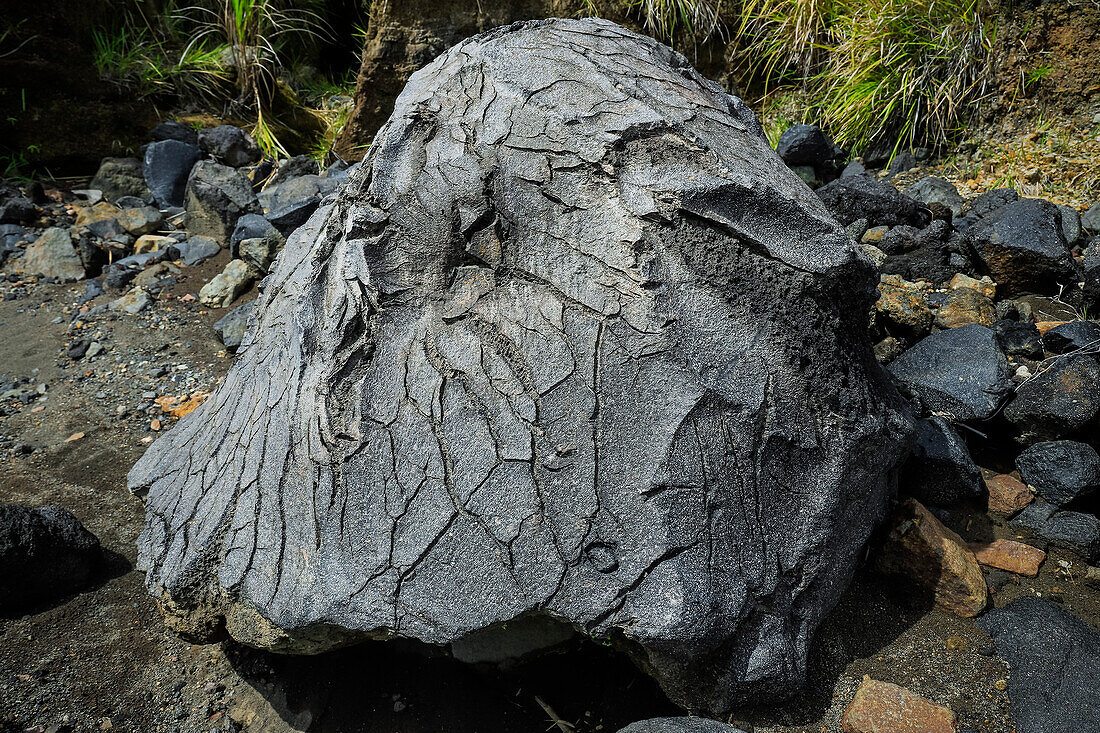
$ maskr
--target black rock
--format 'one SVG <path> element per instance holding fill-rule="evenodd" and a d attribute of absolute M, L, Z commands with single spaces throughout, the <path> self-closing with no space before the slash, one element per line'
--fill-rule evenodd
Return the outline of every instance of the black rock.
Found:
<path fill-rule="evenodd" d="M 1095 562 L 1100 555 L 1100 520 L 1094 515 L 1076 511 L 1060 511 L 1047 502 L 1034 501 L 1009 521 L 1010 526 L 1029 531 L 1039 538 L 1056 547 L 1073 551 L 1090 563 Z"/>
<path fill-rule="evenodd" d="M 905 224 L 919 228 L 926 226 L 931 220 L 931 215 L 927 208 L 892 187 L 869 176 L 854 176 L 838 179 L 815 191 L 829 210 L 845 226 L 861 218 L 867 219 L 869 227 Z"/>
<path fill-rule="evenodd" d="M 230 238 L 231 257 L 235 258 L 239 257 L 238 246 L 240 242 L 246 239 L 269 239 L 277 243 L 277 247 L 281 249 L 285 242 L 285 237 L 267 218 L 259 214 L 249 213 L 241 216 L 237 221 Z"/>
<path fill-rule="evenodd" d="M 307 155 L 300 155 L 289 158 L 280 163 L 269 185 L 275 185 L 299 177 L 306 175 L 317 175 L 320 173 L 319 166 L 316 160 Z"/>
<path fill-rule="evenodd" d="M 1038 329 L 1033 322 L 1022 322 L 1006 319 L 1001 319 L 992 324 L 999 344 L 1006 355 L 1026 358 L 1040 361 L 1045 356 L 1043 339 Z M 1004 303 L 1012 301 L 1001 301 Z"/>
<path fill-rule="evenodd" d="M 114 202 L 124 198 L 132 197 L 142 201 L 141 206 L 152 197 L 144 177 L 142 161 L 136 158 L 107 158 L 103 159 L 97 172 L 90 184 L 90 188 L 100 190 L 107 201 Z"/>
<path fill-rule="evenodd" d="M 1100 688 L 1100 635 L 1092 627 L 1063 608 L 1047 600 L 1028 595 L 1015 600 L 1002 608 L 992 610 L 977 620 L 977 625 L 993 637 L 998 655 L 1010 666 L 1008 694 L 1015 730 L 1019 733 L 1087 733 L 1100 730 L 1100 700 L 1095 692 Z"/>
<path fill-rule="evenodd" d="M 6 199 L 0 202 L 0 224 L 20 224 L 29 222 L 35 218 L 36 214 L 36 208 L 32 201 L 24 196 L 18 195 Z"/>
<path fill-rule="evenodd" d="M 0 613 L 10 614 L 27 610 L 38 604 L 83 590 L 96 577 L 101 561 L 100 543 L 68 510 L 53 506 L 34 509 L 14 504 L 0 505 Z"/>
<path fill-rule="evenodd" d="M 84 235 L 77 241 L 76 246 L 81 262 L 88 277 L 97 277 L 110 260 L 110 249 L 97 245 L 90 236 Z"/>
<path fill-rule="evenodd" d="M 829 136 L 816 125 L 796 124 L 786 129 L 779 138 L 777 152 L 781 159 L 791 167 L 809 166 L 823 182 L 836 177 L 846 157 L 845 151 L 838 147 Z"/>
<path fill-rule="evenodd" d="M 965 442 L 951 424 L 939 416 L 917 421 L 916 435 L 912 448 L 912 454 L 899 473 L 899 488 L 903 494 L 914 497 L 924 505 L 939 507 L 954 507 L 980 498 L 983 494 L 983 484 L 980 471 L 972 459 Z"/>
<path fill-rule="evenodd" d="M 262 151 L 252 136 L 240 128 L 230 125 L 221 125 L 216 127 L 201 130 L 198 134 L 198 143 L 200 148 L 219 162 L 234 168 L 238 168 L 259 162 L 262 157 Z"/>
<path fill-rule="evenodd" d="M 958 192 L 955 186 L 948 181 L 937 177 L 929 176 L 919 180 L 903 190 L 906 195 L 927 205 L 935 203 L 941 204 L 947 207 L 954 217 L 960 217 L 967 203 Z"/>
<path fill-rule="evenodd" d="M 247 178 L 237 170 L 211 161 L 200 161 L 194 168 L 187 184 L 185 226 L 189 234 L 209 237 L 222 246 L 228 246 L 234 229 L 241 216 L 250 213 L 260 214 L 260 206 Z"/>
<path fill-rule="evenodd" d="M 435 645 L 481 645 L 506 656 L 516 618 L 621 641 L 678 705 L 710 712 L 793 693 L 804 678 L 813 631 L 843 591 L 888 500 L 892 477 L 911 432 L 908 410 L 875 361 L 865 331 L 878 274 L 828 212 L 771 150 L 752 112 L 664 45 L 603 19 L 521 22 L 460 42 L 413 76 L 349 187 L 290 237 L 256 309 L 252 340 L 208 400 L 154 442 L 128 475 L 130 488 L 148 499 L 138 562 L 175 627 L 198 639 L 229 633 L 243 643 L 288 652 L 316 652 L 367 638 L 403 637 Z M 608 88 L 622 96 L 613 115 L 582 113 L 607 102 Z M 614 172 L 580 161 L 615 160 Z"/>
<path fill-rule="evenodd" d="M 1064 354 L 1078 349 L 1093 348 L 1100 349 L 1100 322 L 1079 320 L 1065 323 L 1047 331 L 1042 338 L 1046 350 L 1054 354 Z"/>
<path fill-rule="evenodd" d="M 288 237 L 291 233 L 304 224 L 320 205 L 321 201 L 320 197 L 314 196 L 270 212 L 265 216 L 271 223 L 284 237 Z"/>
<path fill-rule="evenodd" d="M 1100 236 L 1092 240 L 1085 249 L 1082 263 L 1084 284 L 1082 301 L 1085 308 L 1092 314 L 1100 313 Z"/>
<path fill-rule="evenodd" d="M 1072 247 L 1079 243 L 1084 234 L 1079 213 L 1071 207 L 1059 204 L 1058 206 L 1060 214 L 1060 226 L 1065 240 L 1068 246 Z"/>
<path fill-rule="evenodd" d="M 1021 442 L 1028 443 L 1059 438 L 1073 434 L 1092 422 L 1100 409 L 1100 362 L 1093 354 L 1061 357 L 1047 368 L 1019 387 L 1014 397 L 1004 410 L 1004 418 L 1016 428 Z"/>
<path fill-rule="evenodd" d="M 1100 456 L 1092 446 L 1076 441 L 1060 440 L 1036 443 L 1022 452 L 1016 459 L 1016 465 L 1024 482 L 1034 487 L 1039 495 L 1052 505 L 1060 508 L 1079 498 L 1089 495 L 1100 487 Z"/>
<path fill-rule="evenodd" d="M 150 131 L 150 138 L 154 141 L 176 140 L 191 145 L 198 145 L 198 133 L 194 128 L 178 122 L 168 121 L 159 124 Z"/>
<path fill-rule="evenodd" d="M 918 163 L 915 156 L 910 151 L 903 151 L 895 156 L 889 165 L 888 173 L 892 176 L 909 171 L 913 168 L 917 167 Z"/>
<path fill-rule="evenodd" d="M 839 178 L 845 178 L 855 176 L 860 176 L 867 175 L 867 169 L 861 162 L 854 160 L 846 164 L 846 165 L 841 172 Z"/>
<path fill-rule="evenodd" d="M 972 201 L 969 214 L 979 218 L 984 218 L 998 211 L 1005 206 L 1019 200 L 1019 194 L 1013 189 L 1001 188 L 1003 189 L 994 189 L 983 193 Z"/>
<path fill-rule="evenodd" d="M 105 269 L 103 279 L 103 284 L 108 290 L 117 291 L 126 289 L 132 281 L 139 273 L 138 269 L 131 268 L 114 263 Z"/>
<path fill-rule="evenodd" d="M 229 353 L 236 353 L 243 341 L 247 330 L 249 319 L 257 302 L 253 300 L 235 308 L 226 315 L 213 324 L 213 328 L 221 342 Z"/>
<path fill-rule="evenodd" d="M 85 283 L 85 291 L 81 298 L 80 303 L 83 304 L 105 294 L 105 290 L 101 281 L 97 279 L 89 280 Z"/>
<path fill-rule="evenodd" d="M 716 720 L 694 717 L 665 717 L 663 718 L 655 718 L 634 722 L 619 730 L 618 733 L 744 733 L 740 729 Z"/>
<path fill-rule="evenodd" d="M 1088 209 L 1085 213 L 1081 215 L 1081 223 L 1083 228 L 1089 233 L 1095 235 L 1100 234 L 1100 203 L 1098 203 Z"/>
<path fill-rule="evenodd" d="M 947 414 L 957 421 L 981 420 L 993 416 L 1010 389 L 1007 361 L 991 329 L 974 323 L 932 334 L 919 342 L 890 364 L 888 369 L 906 391 L 919 398 L 927 411 Z"/>
<path fill-rule="evenodd" d="M 69 346 L 65 354 L 71 359 L 75 361 L 83 358 L 87 351 L 91 342 L 86 339 L 79 339 Z"/>
<path fill-rule="evenodd" d="M 336 180 L 315 175 L 304 175 L 269 187 L 259 194 L 258 198 L 264 210 L 274 212 L 317 198 L 322 200 L 339 189 L 342 184 Z"/>
<path fill-rule="evenodd" d="M 189 176 L 192 169 L 201 157 L 201 151 L 198 146 L 172 139 L 151 143 L 144 153 L 143 172 L 144 179 L 158 206 L 164 208 L 182 205 Z"/>
<path fill-rule="evenodd" d="M 130 209 L 141 208 L 148 205 L 152 200 L 151 193 L 148 199 L 143 199 L 131 196 L 124 196 L 119 198 L 114 202 L 117 207 L 121 209 Z"/>
<path fill-rule="evenodd" d="M 1080 280 L 1079 272 L 1062 234 L 1059 208 L 1050 202 L 1034 199 L 1024 199 L 1006 205 L 969 228 L 966 233 L 967 244 L 996 283 L 1000 294 L 1011 295 L 1027 292 L 1058 293 L 1060 285 L 1072 285 Z"/>

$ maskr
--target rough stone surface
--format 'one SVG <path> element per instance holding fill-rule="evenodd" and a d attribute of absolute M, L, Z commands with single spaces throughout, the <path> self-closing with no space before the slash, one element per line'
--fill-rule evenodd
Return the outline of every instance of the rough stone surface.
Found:
<path fill-rule="evenodd" d="M 993 415 L 1009 390 L 1011 385 L 1007 378 L 1007 360 L 1001 351 L 991 330 L 979 325 L 974 324 L 935 333 L 919 342 L 890 364 L 889 370 L 909 392 L 918 397 L 929 412 L 943 413 L 961 421 L 989 418 Z"/>
<path fill-rule="evenodd" d="M 318 175 L 304 175 L 270 186 L 258 195 L 260 203 L 266 211 L 275 211 L 300 204 L 315 199 L 319 201 L 337 190 L 341 184 L 336 180 Z"/>
<path fill-rule="evenodd" d="M 1018 429 L 1020 442 L 1028 443 L 1055 439 L 1075 433 L 1091 423 L 1100 409 L 1100 362 L 1094 354 L 1062 357 L 1019 388 L 1011 402 L 1005 407 L 1004 417 Z"/>
<path fill-rule="evenodd" d="M 199 290 L 199 300 L 202 304 L 217 308 L 227 307 L 238 297 L 248 291 L 258 275 L 257 271 L 248 263 L 239 259 L 234 259 L 227 264 L 223 271 L 214 277 Z"/>
<path fill-rule="evenodd" d="M 744 733 L 741 729 L 715 720 L 693 717 L 666 717 L 664 718 L 655 718 L 634 722 L 621 729 L 617 733 Z"/>
<path fill-rule="evenodd" d="M 142 312 L 152 304 L 152 298 L 147 290 L 143 287 L 136 287 L 124 296 L 109 303 L 110 310 L 118 311 L 132 315 Z"/>
<path fill-rule="evenodd" d="M 998 539 L 987 543 L 970 543 L 969 547 L 980 564 L 1031 577 L 1037 576 L 1041 563 L 1045 560 L 1046 552 L 1026 544 L 1006 539 Z"/>
<path fill-rule="evenodd" d="M 257 163 L 262 157 L 262 152 L 259 146 L 251 136 L 243 130 L 232 125 L 222 125 L 200 130 L 197 137 L 199 147 L 218 161 L 228 166 L 237 168 Z"/>
<path fill-rule="evenodd" d="M 202 155 L 199 146 L 171 139 L 152 143 L 146 148 L 143 164 L 143 177 L 158 206 L 164 208 L 183 205 L 189 174 Z"/>
<path fill-rule="evenodd" d="M 1034 323 L 1028 322 L 1019 322 L 1007 319 L 1002 319 L 994 323 L 993 328 L 999 344 L 1007 356 L 1020 356 L 1032 359 L 1041 360 L 1044 356 L 1044 349 L 1043 338 Z"/>
<path fill-rule="evenodd" d="M 1095 692 L 1100 686 L 1100 634 L 1083 621 L 1050 601 L 1025 595 L 1002 608 L 994 610 L 977 621 L 978 625 L 993 637 L 997 652 L 1011 667 L 1007 691 L 1012 707 L 1012 718 L 1018 733 L 1059 733 L 1100 730 L 1100 700 Z"/>
<path fill-rule="evenodd" d="M 416 74 L 347 189 L 290 238 L 257 306 L 255 336 L 211 398 L 153 444 L 129 475 L 130 488 L 149 499 L 138 559 L 172 626 L 197 638 L 226 633 L 249 645 L 284 651 L 317 651 L 361 639 L 405 637 L 440 645 L 499 632 L 518 617 L 543 617 L 617 644 L 641 662 L 674 701 L 693 710 L 725 711 L 737 703 L 791 693 L 803 678 L 812 632 L 842 591 L 886 502 L 890 477 L 912 430 L 905 407 L 873 358 L 865 326 L 877 275 L 815 196 L 776 158 L 748 108 L 694 71 L 681 55 L 606 21 L 557 20 L 511 26 L 462 43 Z"/>
<path fill-rule="evenodd" d="M 1024 199 L 1008 204 L 967 230 L 967 242 L 976 257 L 981 260 L 986 270 L 1006 295 L 1024 292 L 1044 292 L 1057 293 L 1060 286 L 1069 286 L 1079 281 L 1079 272 L 1065 241 L 1060 224 L 1061 213 L 1056 205 L 1046 201 L 1035 199 Z"/>
<path fill-rule="evenodd" d="M 1036 443 L 1025 450 L 1016 458 L 1016 464 L 1023 480 L 1036 489 L 1039 496 L 1057 507 L 1062 507 L 1077 499 L 1087 496 L 1100 488 L 1100 456 L 1092 446 L 1085 443 L 1067 440 Z"/>
<path fill-rule="evenodd" d="M 959 535 L 943 525 L 931 512 L 914 499 L 908 499 L 902 502 L 889 520 L 890 531 L 876 560 L 877 567 L 885 573 L 917 586 L 932 594 L 937 605 L 958 616 L 968 618 L 976 616 L 986 608 L 988 591 L 984 577 L 976 559 Z"/>
<path fill-rule="evenodd" d="M 11 613 L 30 609 L 36 605 L 83 589 L 93 580 L 100 566 L 101 554 L 99 541 L 67 510 L 52 506 L 33 509 L 13 504 L 0 505 L 0 612 Z"/>
<path fill-rule="evenodd" d="M 996 319 L 995 307 L 991 299 L 972 289 L 966 288 L 957 288 L 950 291 L 935 315 L 935 325 L 940 328 L 949 329 L 971 324 L 977 324 L 988 327 L 993 326 Z"/>
<path fill-rule="evenodd" d="M 982 484 L 981 475 L 960 435 L 945 419 L 934 417 L 918 421 L 911 455 L 899 475 L 899 487 L 901 491 L 927 505 L 942 507 L 951 507 L 979 498 L 982 494 Z"/>
<path fill-rule="evenodd" d="M 911 185 L 904 190 L 905 194 L 914 200 L 927 204 L 939 203 L 947 207 L 954 217 L 959 217 L 965 208 L 967 202 L 958 192 L 955 186 L 945 179 L 929 176 L 921 179 Z"/>
<path fill-rule="evenodd" d="M 298 155 L 280 162 L 276 171 L 269 185 L 275 185 L 305 175 L 316 175 L 320 173 L 317 161 L 307 155 Z"/>
<path fill-rule="evenodd" d="M 869 176 L 853 176 L 836 180 L 817 190 L 817 194 L 841 223 L 847 225 L 859 219 L 867 219 L 869 226 L 894 226 L 903 224 L 921 228 L 929 223 L 931 216 L 925 207 L 892 187 Z"/>
<path fill-rule="evenodd" d="M 987 477 L 985 483 L 988 494 L 988 509 L 991 513 L 1007 515 L 1011 515 L 1023 509 L 1034 500 L 1034 495 L 1022 482 L 1008 474 L 1001 474 Z"/>
<path fill-rule="evenodd" d="M 898 685 L 874 680 L 865 680 L 859 687 L 852 701 L 843 713 L 841 724 L 844 733 L 956 733 L 956 716 L 950 709 L 936 704 Z"/>
<path fill-rule="evenodd" d="M 875 312 L 884 320 L 886 325 L 906 337 L 917 339 L 928 334 L 934 322 L 934 316 L 926 300 L 925 293 L 914 284 L 894 275 L 882 275 L 878 290 L 879 296 L 875 304 Z"/>
<path fill-rule="evenodd" d="M 32 244 L 28 247 L 24 256 L 18 260 L 17 266 L 22 272 L 50 277 L 65 281 L 74 281 L 82 279 L 85 275 L 84 265 L 74 246 L 68 230 L 55 227 L 48 229 Z"/>
<path fill-rule="evenodd" d="M 229 245 L 232 233 L 241 216 L 249 213 L 260 214 L 260 206 L 248 180 L 235 169 L 210 161 L 200 161 L 194 168 L 187 185 L 185 225 L 189 234 L 209 237 L 223 247 Z"/>
<path fill-rule="evenodd" d="M 213 328 L 221 342 L 229 353 L 236 353 L 243 342 L 251 316 L 255 308 L 256 301 L 251 301 L 234 309 L 213 324 Z"/>
<path fill-rule="evenodd" d="M 1046 350 L 1054 354 L 1063 354 L 1079 349 L 1100 349 L 1100 323 L 1093 321 L 1079 320 L 1058 325 L 1044 333 L 1042 339 Z"/>
<path fill-rule="evenodd" d="M 238 245 L 242 240 L 259 238 L 268 239 L 276 244 L 276 249 L 281 249 L 285 244 L 285 237 L 271 223 L 268 219 L 261 215 L 251 213 L 242 215 L 238 220 L 235 226 L 230 239 L 230 251 L 234 257 L 238 256 Z"/>
<path fill-rule="evenodd" d="M 213 239 L 199 235 L 190 237 L 185 241 L 175 245 L 180 254 L 182 260 L 185 265 L 194 266 L 218 254 L 221 250 L 220 245 Z"/>
<path fill-rule="evenodd" d="M 130 196 L 147 201 L 152 195 L 143 177 L 142 161 L 136 158 L 113 158 L 109 157 L 103 159 L 99 168 L 90 185 L 91 189 L 98 189 L 108 201 L 114 202 L 123 197 Z"/>
<path fill-rule="evenodd" d="M 1080 555 L 1088 562 L 1095 562 L 1100 555 L 1100 519 L 1093 515 L 1075 511 L 1058 511 L 1052 504 L 1037 501 L 1030 504 L 1010 521 L 1011 526 L 1027 530 L 1051 545 L 1072 551 Z"/>
<path fill-rule="evenodd" d="M 180 122 L 170 121 L 159 123 L 159 124 L 150 131 L 150 138 L 154 141 L 175 140 L 193 145 L 198 145 L 198 132 L 193 128 Z"/>

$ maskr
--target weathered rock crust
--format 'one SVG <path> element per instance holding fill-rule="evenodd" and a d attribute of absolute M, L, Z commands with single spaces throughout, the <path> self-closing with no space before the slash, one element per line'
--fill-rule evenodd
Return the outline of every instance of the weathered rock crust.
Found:
<path fill-rule="evenodd" d="M 866 343 L 864 321 L 872 301 L 875 273 L 812 192 L 779 162 L 746 106 L 697 74 L 678 53 L 606 21 L 553 21 L 516 24 L 465 41 L 413 76 L 359 171 L 336 201 L 321 207 L 280 253 L 236 364 L 211 399 L 153 444 L 129 475 L 130 488 L 148 499 L 138 560 L 175 629 L 208 639 L 226 631 L 241 642 L 280 651 L 315 652 L 367 638 L 407 637 L 444 645 L 520 617 L 547 617 L 622 646 L 684 707 L 715 712 L 755 696 L 788 694 L 802 681 L 811 634 L 844 589 L 867 536 L 884 511 L 891 469 L 898 460 L 911 425 Z"/>

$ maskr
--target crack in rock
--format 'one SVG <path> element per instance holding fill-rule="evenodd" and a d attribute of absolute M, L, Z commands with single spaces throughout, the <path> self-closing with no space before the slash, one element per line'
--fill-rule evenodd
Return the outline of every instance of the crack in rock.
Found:
<path fill-rule="evenodd" d="M 620 644 L 684 708 L 720 713 L 743 701 L 791 694 L 803 680 L 811 635 L 847 584 L 868 535 L 880 517 L 912 424 L 864 337 L 876 274 L 818 200 L 771 152 L 752 113 L 665 46 L 601 20 L 551 20 L 516 24 L 462 42 L 413 76 L 347 189 L 290 236 L 255 311 L 255 324 L 228 377 L 209 400 L 153 444 L 128 475 L 131 490 L 148 498 L 138 560 L 173 627 L 198 639 L 224 634 L 262 649 L 311 653 L 369 638 L 412 638 L 490 659 L 485 630 L 523 628 L 515 649 L 536 648 L 533 628 L 558 641 L 562 627 Z"/>

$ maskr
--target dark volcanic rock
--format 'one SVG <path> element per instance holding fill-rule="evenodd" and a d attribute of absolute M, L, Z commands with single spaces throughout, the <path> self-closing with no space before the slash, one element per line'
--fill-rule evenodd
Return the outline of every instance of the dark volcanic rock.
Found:
<path fill-rule="evenodd" d="M 103 159 L 97 172 L 90 184 L 90 188 L 102 191 L 104 198 L 111 202 L 130 196 L 147 202 L 152 196 L 144 178 L 142 161 L 135 158 L 107 158 Z"/>
<path fill-rule="evenodd" d="M 1043 338 L 1033 322 L 1022 322 L 1006 319 L 995 321 L 993 328 L 999 344 L 1006 355 L 1013 356 L 1020 356 L 1031 359 L 1041 360 L 1044 356 L 1044 349 Z"/>
<path fill-rule="evenodd" d="M 241 216 L 237 221 L 230 238 L 231 256 L 238 257 L 238 244 L 245 239 L 267 239 L 277 244 L 275 249 L 281 249 L 285 244 L 285 238 L 277 228 L 266 218 L 260 214 L 250 213 Z"/>
<path fill-rule="evenodd" d="M 966 201 L 958 192 L 955 186 L 945 179 L 929 176 L 917 181 L 905 189 L 904 193 L 908 196 L 927 205 L 936 203 L 941 204 L 948 208 L 954 217 L 959 217 L 966 206 Z"/>
<path fill-rule="evenodd" d="M 1034 487 L 1039 495 L 1056 507 L 1062 507 L 1079 498 L 1094 492 L 1100 485 L 1100 456 L 1092 446 L 1077 441 L 1061 440 L 1036 443 L 1025 450 L 1017 457 L 1016 464 L 1024 481 Z"/>
<path fill-rule="evenodd" d="M 921 204 L 898 191 L 893 187 L 868 176 L 852 176 L 838 179 L 817 190 L 818 195 L 832 214 L 843 224 L 847 225 L 859 219 L 867 219 L 869 226 L 895 226 L 901 224 L 922 228 L 931 221 L 930 212 Z"/>
<path fill-rule="evenodd" d="M 1009 525 L 1027 530 L 1053 546 L 1073 551 L 1081 556 L 1089 563 L 1095 562 L 1100 555 L 1100 519 L 1093 515 L 1075 511 L 1059 511 L 1051 503 L 1035 501 L 1010 520 Z"/>
<path fill-rule="evenodd" d="M 162 208 L 182 206 L 189 175 L 201 156 L 201 151 L 197 146 L 172 139 L 151 143 L 145 150 L 143 165 L 144 179 L 158 206 Z"/>
<path fill-rule="evenodd" d="M 724 711 L 736 703 L 789 694 L 803 681 L 813 630 L 839 597 L 887 500 L 890 479 L 911 431 L 907 410 L 875 361 L 865 330 L 877 274 L 822 205 L 771 151 L 752 112 L 666 47 L 603 20 L 554 20 L 511 25 L 458 44 L 415 75 L 344 193 L 290 237 L 256 309 L 254 337 L 212 397 L 153 444 L 128 475 L 131 490 L 148 498 L 138 560 L 175 629 L 206 639 L 225 631 L 246 645 L 311 653 L 366 638 L 411 638 L 434 644 L 508 637 L 508 621 L 537 617 L 615 642 L 639 659 L 673 700 L 692 709 Z"/>
<path fill-rule="evenodd" d="M 935 333 L 919 342 L 890 364 L 889 370 L 905 389 L 920 399 L 927 411 L 945 413 L 954 419 L 963 421 L 988 418 L 993 415 L 1012 386 L 1007 377 L 1007 360 L 998 345 L 993 331 L 983 326 L 973 324 Z"/>
<path fill-rule="evenodd" d="M 665 718 L 655 718 L 634 722 L 621 729 L 618 733 L 744 733 L 740 729 L 715 720 L 693 717 L 667 717 Z"/>
<path fill-rule="evenodd" d="M 1025 292 L 1058 292 L 1060 285 L 1071 285 L 1079 281 L 1079 273 L 1063 236 L 1060 223 L 1061 214 L 1057 206 L 1049 202 L 1035 199 L 1024 199 L 1006 205 L 967 230 L 967 242 L 974 254 L 983 264 L 1003 295 L 1009 295 Z"/>
<path fill-rule="evenodd" d="M 924 504 L 939 507 L 952 507 L 981 497 L 983 493 L 983 484 L 980 471 L 971 457 L 964 441 L 955 429 L 944 419 L 936 417 L 918 421 L 911 455 L 899 473 L 899 487 L 902 493 L 915 498 Z"/>
<path fill-rule="evenodd" d="M 1047 351 L 1056 354 L 1061 354 L 1084 348 L 1100 348 L 1100 322 L 1078 320 L 1065 323 L 1047 331 L 1043 336 L 1043 343 Z"/>
<path fill-rule="evenodd" d="M 319 201 L 337 190 L 342 184 L 337 180 L 316 175 L 304 175 L 270 186 L 259 194 L 259 201 L 265 210 L 274 212 L 314 200 Z"/>
<path fill-rule="evenodd" d="M 320 173 L 317 161 L 307 155 L 299 155 L 290 158 L 280 163 L 276 172 L 269 185 L 275 185 L 305 175 L 316 175 Z"/>
<path fill-rule="evenodd" d="M 99 568 L 101 557 L 100 543 L 68 510 L 52 506 L 33 509 L 13 504 L 0 505 L 0 613 L 12 613 L 22 611 L 40 603 L 82 590 L 93 580 Z"/>
<path fill-rule="evenodd" d="M 1100 688 L 1100 635 L 1089 625 L 1066 610 L 1047 600 L 1025 595 L 1002 608 L 991 611 L 976 622 L 994 639 L 998 656 L 1010 665 L 1008 695 L 1011 702 L 1012 718 L 1018 733 L 1083 733 L 1100 730 L 1100 700 L 1095 692 Z"/>
<path fill-rule="evenodd" d="M 150 131 L 150 138 L 154 141 L 174 140 L 193 145 L 198 145 L 198 132 L 193 128 L 189 126 L 178 122 L 171 121 L 167 121 L 159 124 Z"/>
<path fill-rule="evenodd" d="M 249 213 L 260 214 L 260 206 L 247 178 L 235 169 L 205 159 L 195 165 L 187 185 L 185 225 L 189 234 L 209 237 L 222 246 L 228 246 L 237 223 L 242 216 Z"/>
<path fill-rule="evenodd" d="M 231 125 L 222 125 L 211 128 L 205 129 L 198 132 L 198 144 L 200 148 L 218 161 L 230 167 L 238 168 L 256 163 L 262 158 L 262 151 L 254 139 L 242 129 Z"/>
<path fill-rule="evenodd" d="M 834 165 L 845 154 L 818 125 L 796 124 L 786 129 L 780 136 L 777 146 L 777 152 L 780 158 L 790 166 L 803 165 L 819 166 Z"/>
<path fill-rule="evenodd" d="M 1016 427 L 1021 441 L 1027 443 L 1058 438 L 1075 433 L 1093 421 L 1100 409 L 1100 362 L 1094 354 L 1060 357 L 1050 366 L 1022 385 L 1004 411 L 1004 417 Z"/>
<path fill-rule="evenodd" d="M 251 301 L 234 309 L 213 324 L 213 328 L 222 343 L 230 353 L 236 353 L 244 340 L 248 325 L 249 319 L 256 305 L 256 301 Z"/>

